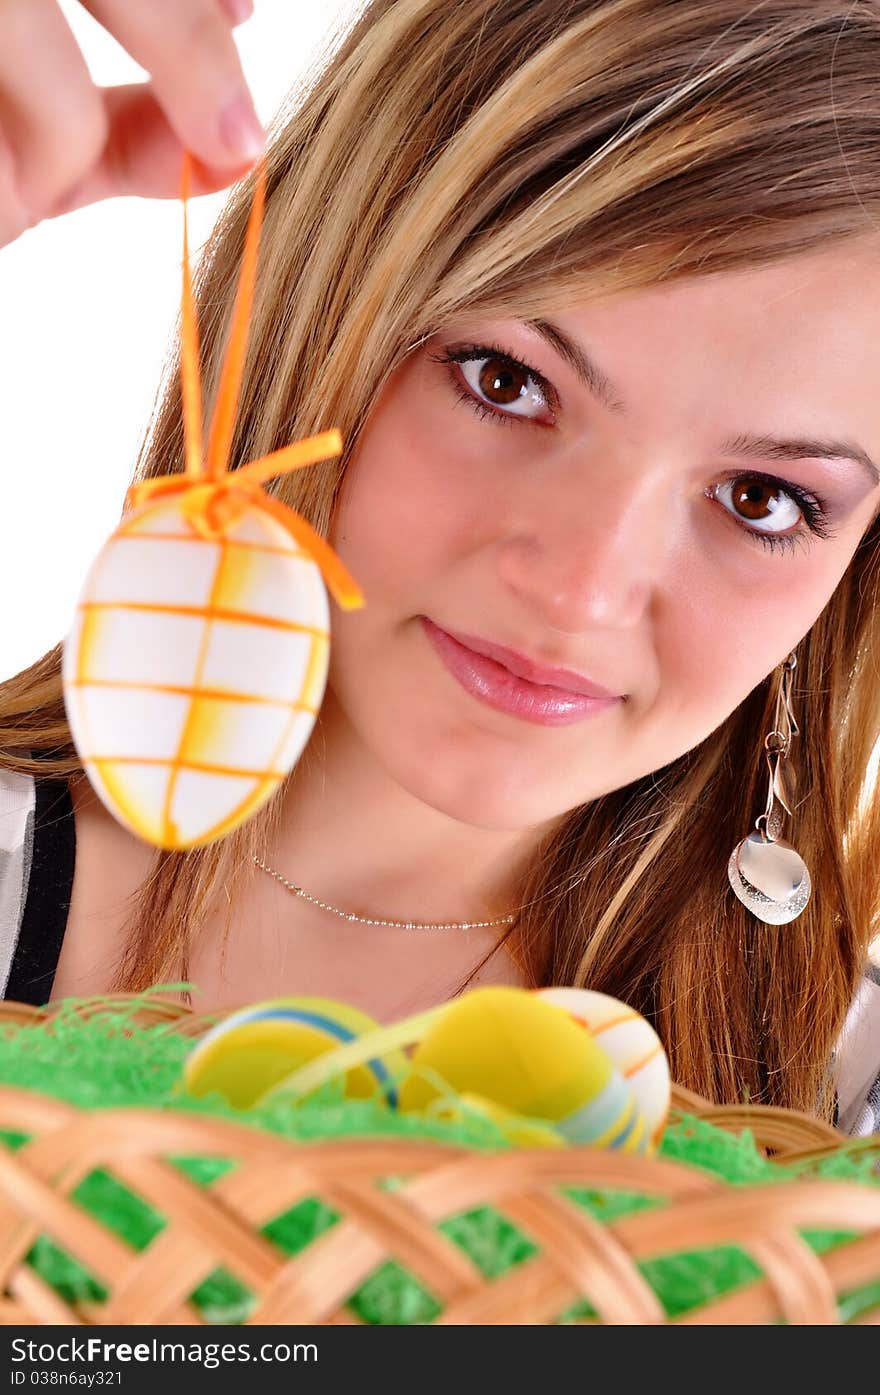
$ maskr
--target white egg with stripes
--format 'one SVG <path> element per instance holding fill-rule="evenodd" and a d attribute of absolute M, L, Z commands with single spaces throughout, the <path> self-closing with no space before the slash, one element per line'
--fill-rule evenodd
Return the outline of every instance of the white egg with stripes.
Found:
<path fill-rule="evenodd" d="M 305 748 L 323 697 L 328 670 L 330 617 L 327 593 L 319 567 L 275 517 L 254 503 L 219 536 L 202 535 L 187 518 L 181 493 L 145 503 L 128 514 L 97 556 L 83 586 L 62 660 L 65 703 L 74 743 L 93 787 L 111 813 L 141 839 L 163 848 L 182 849 L 215 841 L 252 815 L 275 792 Z"/>
<path fill-rule="evenodd" d="M 667 1057 L 659 1037 L 643 1016 L 614 997 L 587 989 L 555 986 L 537 991 L 539 995 L 563 1009 L 573 1018 L 586 1026 L 629 1084 L 640 1108 L 652 1140 L 656 1141 L 667 1119 L 671 1095 L 671 1081 Z"/>

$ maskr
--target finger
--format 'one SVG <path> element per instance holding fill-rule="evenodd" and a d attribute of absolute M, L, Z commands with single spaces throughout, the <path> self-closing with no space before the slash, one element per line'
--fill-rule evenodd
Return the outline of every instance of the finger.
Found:
<path fill-rule="evenodd" d="M 14 240 L 30 227 L 37 220 L 29 209 L 22 204 L 17 184 L 17 172 L 11 149 L 0 132 L 0 247 Z"/>
<path fill-rule="evenodd" d="M 262 152 L 265 136 L 255 111 L 228 22 L 215 0 L 156 0 L 132 5 L 122 0 L 82 0 L 89 10 L 151 75 L 153 89 L 179 139 L 206 165 L 213 168 L 255 161 Z"/>
<path fill-rule="evenodd" d="M 150 84 L 140 83 L 96 90 L 104 106 L 108 127 L 108 137 L 101 158 L 84 177 L 48 210 L 48 216 L 56 216 L 106 198 L 121 196 L 136 196 L 154 198 L 179 198 L 184 147 L 158 102 Z M 245 174 L 251 162 L 242 162 L 237 166 L 211 167 L 193 160 L 190 195 L 196 196 L 217 191 Z"/>
<path fill-rule="evenodd" d="M 253 15 L 253 0 L 219 0 L 219 4 L 235 27 L 244 22 Z"/>
<path fill-rule="evenodd" d="M 100 155 L 107 134 L 105 110 L 72 33 L 53 0 L 2 0 L 0 7 L 0 125 L 14 168 L 14 182 L 19 202 L 36 217 L 78 179 Z"/>

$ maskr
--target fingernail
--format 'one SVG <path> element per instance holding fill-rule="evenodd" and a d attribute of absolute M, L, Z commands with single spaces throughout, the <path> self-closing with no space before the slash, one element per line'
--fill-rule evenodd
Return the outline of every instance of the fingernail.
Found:
<path fill-rule="evenodd" d="M 265 134 L 249 96 L 240 95 L 224 107 L 221 113 L 219 122 L 221 135 L 230 152 L 238 159 L 255 161 L 265 150 Z"/>
<path fill-rule="evenodd" d="M 253 0 L 220 0 L 222 7 L 235 25 L 241 24 L 251 17 L 254 11 Z"/>

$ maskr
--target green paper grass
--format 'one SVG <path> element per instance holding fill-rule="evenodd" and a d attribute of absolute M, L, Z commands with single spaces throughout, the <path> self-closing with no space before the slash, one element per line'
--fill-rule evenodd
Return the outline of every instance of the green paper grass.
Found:
<path fill-rule="evenodd" d="M 236 1111 L 220 1095 L 192 1098 L 181 1087 L 183 1064 L 195 1043 L 166 1024 L 138 1028 L 132 1019 L 147 995 L 126 1005 L 113 1004 L 85 1019 L 76 1010 L 76 1000 L 67 1001 L 48 1023 L 8 1026 L 0 1029 L 0 1084 L 41 1092 L 85 1109 L 136 1107 L 194 1112 L 224 1118 L 298 1141 L 380 1135 L 426 1139 L 477 1149 L 508 1149 L 509 1143 L 489 1119 L 475 1115 L 454 1121 L 399 1114 L 376 1102 L 342 1099 L 339 1082 L 332 1082 L 303 1102 L 277 1098 L 269 1105 Z M 680 1316 L 753 1280 L 760 1272 L 745 1251 L 729 1244 L 645 1261 L 640 1267 L 670 1318 Z M 701 1119 L 687 1117 L 667 1127 L 657 1156 L 703 1169 L 733 1185 L 787 1181 L 804 1170 L 768 1161 L 747 1132 L 733 1136 Z M 447 1219 L 439 1227 L 487 1277 L 497 1277 L 535 1253 L 533 1242 L 496 1210 L 487 1205 Z M 74 1200 L 134 1250 L 143 1250 L 164 1229 L 164 1217 L 106 1170 L 96 1169 L 73 1191 Z M 392 1261 L 381 1265 L 350 1299 L 350 1308 L 363 1321 L 375 1324 L 425 1323 L 436 1317 L 443 1307 L 414 1277 Z M 102 1301 L 107 1295 L 100 1282 L 45 1234 L 37 1239 L 26 1257 L 40 1277 L 70 1303 Z M 339 1219 L 320 1198 L 309 1198 L 262 1226 L 262 1234 L 285 1255 L 296 1255 Z M 251 1314 L 257 1299 L 235 1276 L 220 1268 L 205 1277 L 190 1299 L 207 1322 L 240 1323 Z M 642 1208 L 664 1204 L 662 1198 L 608 1189 L 564 1188 L 566 1194 L 598 1220 L 609 1222 Z M 810 1175 L 879 1183 L 875 1159 L 857 1148 L 810 1165 Z M 168 1159 L 198 1185 L 209 1186 L 236 1161 L 214 1157 Z M 876 1281 L 839 1299 L 841 1321 L 851 1321 L 880 1307 L 880 1273 Z M 848 1233 L 805 1232 L 804 1240 L 818 1253 L 855 1238 Z M 562 1323 L 593 1317 L 590 1306 L 580 1302 L 558 1316 Z M 26 1134 L 0 1130 L 0 1142 L 13 1151 L 27 1141 Z"/>

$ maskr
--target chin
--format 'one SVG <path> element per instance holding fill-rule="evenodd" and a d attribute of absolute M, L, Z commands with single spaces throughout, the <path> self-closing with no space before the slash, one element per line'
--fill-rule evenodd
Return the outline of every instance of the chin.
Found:
<path fill-rule="evenodd" d="M 425 760 L 423 752 L 420 759 L 414 755 L 408 760 L 397 753 L 386 757 L 383 763 L 396 782 L 414 798 L 463 825 L 493 831 L 519 832 L 534 828 L 569 811 L 559 807 L 558 797 L 554 800 L 535 783 L 531 782 L 513 767 L 508 766 L 503 774 L 491 774 L 464 759 L 459 762 L 445 753 L 437 752 Z"/>

